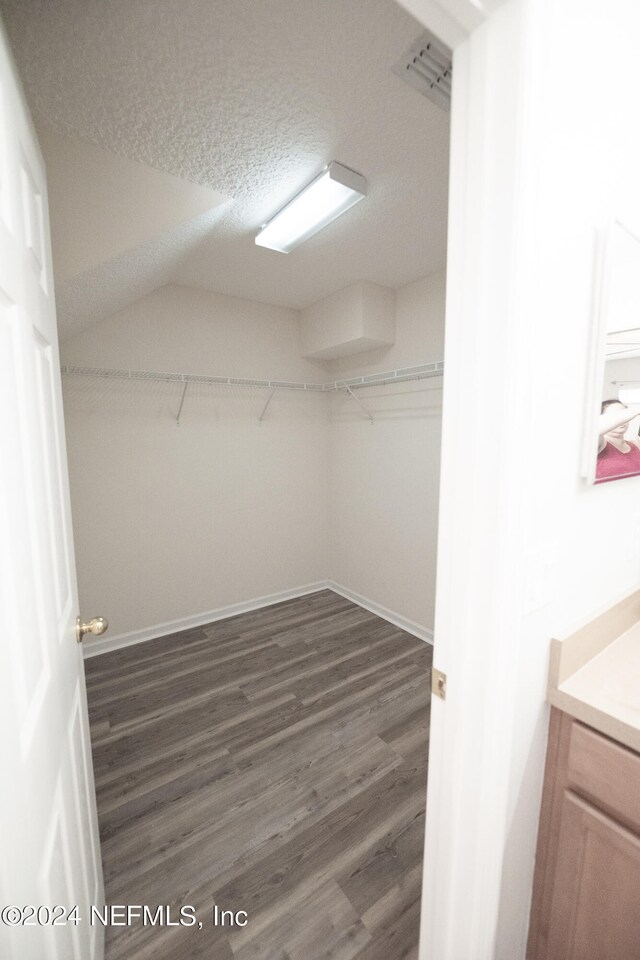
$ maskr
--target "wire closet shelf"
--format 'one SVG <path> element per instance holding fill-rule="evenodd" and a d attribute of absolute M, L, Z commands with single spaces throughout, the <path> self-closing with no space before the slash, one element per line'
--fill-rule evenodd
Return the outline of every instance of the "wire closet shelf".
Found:
<path fill-rule="evenodd" d="M 354 394 L 356 390 L 367 387 L 442 377 L 444 373 L 444 361 L 436 361 L 367 375 L 322 383 L 265 379 L 212 376 L 206 375 L 76 366 L 64 364 L 61 368 L 62 375 L 92 378 L 100 380 L 176 382 L 184 384 L 177 420 L 178 425 L 189 383 L 253 387 L 270 389 L 271 393 L 259 418 L 261 422 L 276 390 L 291 390 L 318 393 L 334 393 L 345 391 L 354 398 L 368 418 L 373 422 L 371 416 Z"/>

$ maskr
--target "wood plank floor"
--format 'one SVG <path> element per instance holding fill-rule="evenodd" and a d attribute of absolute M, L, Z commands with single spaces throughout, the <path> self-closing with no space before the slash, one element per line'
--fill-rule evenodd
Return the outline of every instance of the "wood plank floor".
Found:
<path fill-rule="evenodd" d="M 134 924 L 107 928 L 107 960 L 415 960 L 417 953 L 429 717 L 431 647 L 328 590 L 90 659 L 85 662 L 107 903 L 170 907 L 173 922 L 184 905 L 195 906 L 201 927 Z M 213 904 L 221 910 L 247 911 L 247 925 L 212 925 Z"/>

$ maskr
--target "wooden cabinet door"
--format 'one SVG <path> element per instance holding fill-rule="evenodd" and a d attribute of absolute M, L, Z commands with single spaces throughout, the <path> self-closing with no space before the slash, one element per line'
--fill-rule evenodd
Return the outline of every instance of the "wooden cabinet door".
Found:
<path fill-rule="evenodd" d="M 640 839 L 570 791 L 565 789 L 562 803 L 561 824 L 559 833 L 548 938 L 547 960 L 638 960 L 640 956 Z"/>

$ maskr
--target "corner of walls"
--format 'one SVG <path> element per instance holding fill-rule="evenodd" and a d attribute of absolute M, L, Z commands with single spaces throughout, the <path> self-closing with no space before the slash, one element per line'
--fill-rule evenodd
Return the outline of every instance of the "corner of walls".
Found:
<path fill-rule="evenodd" d="M 65 404 L 79 584 L 83 607 L 105 611 L 116 635 L 146 636 L 153 624 L 181 622 L 198 611 L 226 610 L 253 597 L 279 595 L 297 583 L 333 581 L 357 601 L 428 640 L 433 622 L 440 429 L 441 380 L 364 389 L 360 394 L 378 413 L 373 427 L 349 397 L 283 391 L 274 396 L 262 423 L 258 419 L 266 397 L 251 388 L 191 386 L 177 427 L 181 385 L 171 382 L 107 381 L 92 386 L 69 378 L 65 384 Z M 323 381 L 330 377 L 327 361 L 308 361 L 298 355 L 298 312 L 169 284 L 65 343 L 64 361 L 72 365 Z M 397 341 L 387 362 L 406 366 L 441 357 L 445 281 L 441 273 L 397 290 Z M 106 456 L 97 476 L 82 454 L 98 433 Z M 373 362 L 365 353 L 351 363 Z"/>
<path fill-rule="evenodd" d="M 442 360 L 444 353 L 444 322 L 446 287 L 446 270 L 439 271 L 396 288 L 395 299 L 396 337 L 392 346 L 373 349 L 361 354 L 337 358 L 329 362 L 330 380 L 364 375 L 376 371 L 399 368 L 433 360 Z"/>
<path fill-rule="evenodd" d="M 361 595 L 329 579 L 327 583 L 328 589 L 348 599 L 379 617 L 386 620 L 402 630 L 432 645 L 434 639 L 432 630 L 407 618 L 367 597 Z"/>
<path fill-rule="evenodd" d="M 358 398 L 375 419 L 372 425 L 352 398 L 342 392 L 331 397 L 331 415 L 329 495 L 331 505 L 329 534 L 330 580 L 361 605 L 374 604 L 377 611 L 391 611 L 422 639 L 432 636 L 434 619 L 442 390 L 442 378 L 359 389 Z M 332 361 L 331 378 L 349 377 L 443 359 L 445 280 L 443 271 L 396 289 L 396 337 L 394 346 Z"/>
<path fill-rule="evenodd" d="M 185 397 L 179 427 L 176 422 L 183 385 L 174 382 L 110 380 L 97 381 L 65 376 L 63 383 L 72 508 L 80 596 L 83 608 L 102 611 L 118 636 L 194 615 L 193 611 L 210 611 L 288 590 L 294 585 L 326 580 L 328 563 L 328 500 L 329 400 L 326 395 L 281 391 L 274 396 L 264 417 L 258 420 L 268 394 L 263 388 L 193 384 Z M 298 356 L 298 312 L 170 284 L 65 343 L 64 361 L 75 365 L 290 380 L 324 381 L 322 366 Z M 85 453 L 95 442 L 99 436 L 103 456 L 99 472 L 88 462 Z"/>

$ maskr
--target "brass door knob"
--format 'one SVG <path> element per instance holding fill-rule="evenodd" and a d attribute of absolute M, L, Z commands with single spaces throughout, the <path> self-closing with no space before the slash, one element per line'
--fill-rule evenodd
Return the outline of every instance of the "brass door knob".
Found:
<path fill-rule="evenodd" d="M 103 634 L 108 628 L 108 619 L 99 616 L 91 619 L 87 622 L 83 622 L 80 617 L 77 618 L 76 625 L 76 633 L 77 641 L 81 642 L 85 634 L 89 633 L 95 636 Z"/>

